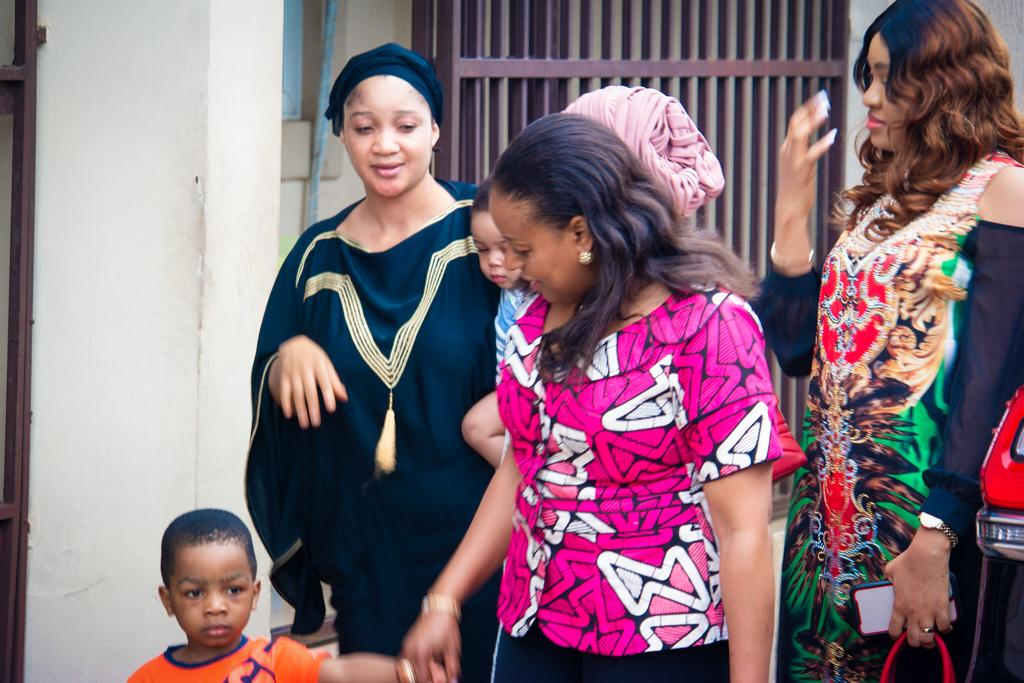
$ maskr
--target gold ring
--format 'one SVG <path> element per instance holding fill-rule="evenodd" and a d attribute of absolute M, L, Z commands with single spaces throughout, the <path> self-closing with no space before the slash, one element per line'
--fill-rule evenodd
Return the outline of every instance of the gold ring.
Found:
<path fill-rule="evenodd" d="M 415 673 L 411 662 L 406 658 L 402 658 L 398 660 L 397 667 L 397 673 L 401 683 L 416 683 Z"/>
<path fill-rule="evenodd" d="M 933 633 L 933 628 L 931 627 L 924 627 L 920 629 L 923 634 L 929 634 Z"/>

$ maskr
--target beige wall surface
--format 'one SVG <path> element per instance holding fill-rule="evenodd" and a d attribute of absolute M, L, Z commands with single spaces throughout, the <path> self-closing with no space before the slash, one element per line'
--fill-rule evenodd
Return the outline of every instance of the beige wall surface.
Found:
<path fill-rule="evenodd" d="M 1007 44 L 1010 51 L 1011 67 L 1013 74 L 1018 106 L 1024 105 L 1024 3 L 1019 0 L 977 0 L 978 4 L 988 13 L 994 25 Z"/>
<path fill-rule="evenodd" d="M 411 28 L 412 0 L 367 0 L 358 2 L 339 2 L 331 78 L 336 78 L 349 57 L 387 42 L 394 42 L 411 47 Z M 310 120 L 323 114 L 315 111 L 315 87 L 311 89 L 307 84 L 316 82 L 319 78 L 319 48 L 322 38 L 322 20 L 311 20 L 310 16 L 322 16 L 321 0 L 306 0 L 303 7 L 306 14 L 304 45 L 315 45 L 313 60 L 308 57 L 304 60 L 303 87 L 303 119 Z M 319 218 L 330 217 L 364 195 L 362 185 L 345 157 L 340 174 L 337 178 L 325 178 L 321 181 L 319 193 Z M 280 232 L 281 236 L 296 236 L 307 227 L 304 217 L 306 201 L 306 180 L 286 180 L 281 183 L 281 209 Z M 340 141 L 328 129 L 327 148 L 342 146 Z M 283 155 L 295 154 L 294 150 L 284 149 Z"/>
<path fill-rule="evenodd" d="M 245 517 L 242 480 L 249 425 L 248 373 L 263 304 L 274 274 L 277 242 L 282 6 L 273 0 L 182 1 L 39 0 L 39 16 L 50 32 L 39 61 L 31 454 L 26 681 L 115 681 L 183 637 L 156 600 L 160 535 L 171 517 L 199 505 L 226 506 Z M 251 632 L 266 633 L 269 617 L 264 606 L 251 623 Z"/>

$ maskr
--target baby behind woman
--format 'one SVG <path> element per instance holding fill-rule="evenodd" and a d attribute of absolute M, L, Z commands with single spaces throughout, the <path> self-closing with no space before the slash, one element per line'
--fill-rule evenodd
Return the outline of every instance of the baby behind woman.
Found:
<path fill-rule="evenodd" d="M 486 277 L 502 289 L 498 312 L 495 321 L 495 331 L 497 366 L 500 366 L 505 353 L 508 331 L 515 320 L 516 314 L 526 295 L 527 283 L 521 279 L 519 270 L 506 269 L 504 256 L 505 242 L 491 216 L 489 208 L 490 182 L 485 179 L 480 185 L 475 196 L 471 217 L 471 230 L 473 239 L 479 254 L 480 269 Z M 499 414 L 495 393 L 492 392 L 479 401 L 465 416 L 462 426 L 463 435 L 467 443 L 493 466 L 498 467 L 505 444 L 505 429 Z"/>

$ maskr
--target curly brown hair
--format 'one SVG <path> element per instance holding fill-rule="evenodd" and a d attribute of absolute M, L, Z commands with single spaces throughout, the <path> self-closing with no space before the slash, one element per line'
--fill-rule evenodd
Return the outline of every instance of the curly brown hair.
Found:
<path fill-rule="evenodd" d="M 876 19 L 865 33 L 862 49 L 853 67 L 853 78 L 863 92 L 873 83 L 867 54 L 872 38 L 880 34 L 891 56 L 885 95 L 904 111 L 904 120 L 892 126 L 901 132 L 901 142 L 894 151 L 881 150 L 866 138 L 859 150 L 859 159 L 866 170 L 861 183 L 842 193 L 841 209 L 853 210 L 837 218 L 849 228 L 880 197 L 889 193 L 895 200 L 890 213 L 874 220 L 868 227 L 868 235 L 880 242 L 931 208 L 938 197 L 958 183 L 973 164 L 998 149 L 1019 161 L 1024 161 L 1024 129 L 1020 112 L 1016 109 L 1007 47 L 986 14 L 970 0 L 898 0 Z"/>

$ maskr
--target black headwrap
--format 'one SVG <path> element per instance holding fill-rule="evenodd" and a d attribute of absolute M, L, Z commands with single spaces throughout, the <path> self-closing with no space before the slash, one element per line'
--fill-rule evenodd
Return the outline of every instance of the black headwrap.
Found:
<path fill-rule="evenodd" d="M 434 69 L 426 59 L 419 54 L 394 43 L 387 43 L 349 59 L 332 87 L 325 117 L 331 120 L 334 134 L 339 136 L 343 126 L 345 102 L 358 84 L 370 77 L 380 75 L 393 75 L 407 82 L 424 97 L 436 122 L 441 125 L 443 116 L 444 97 L 441 84 Z"/>

